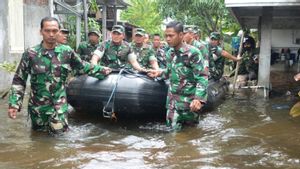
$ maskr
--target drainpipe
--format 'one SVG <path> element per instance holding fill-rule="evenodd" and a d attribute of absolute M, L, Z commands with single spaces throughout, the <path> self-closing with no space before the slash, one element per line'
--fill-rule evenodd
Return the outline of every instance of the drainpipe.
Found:
<path fill-rule="evenodd" d="M 102 7 L 102 28 L 103 40 L 104 42 L 107 38 L 106 33 L 107 23 L 106 25 L 107 21 L 106 23 L 107 13 L 107 7 L 105 3 Z"/>
<path fill-rule="evenodd" d="M 77 15 L 76 16 L 76 49 L 78 48 L 79 44 L 81 41 L 81 17 Z M 76 8 L 77 12 L 81 11 L 80 10 L 80 6 L 78 5 Z M 81 0 L 77 0 L 77 4 L 78 4 L 82 1 Z"/>
<path fill-rule="evenodd" d="M 84 19 L 84 27 L 85 37 L 84 35 L 86 41 L 88 38 L 88 22 L 87 11 L 88 13 L 87 4 L 87 0 L 83 0 L 83 5 L 84 13 L 83 11 Z"/>
<path fill-rule="evenodd" d="M 54 17 L 54 4 L 53 0 L 49 0 L 48 3 L 50 12 L 50 16 L 53 17 Z"/>

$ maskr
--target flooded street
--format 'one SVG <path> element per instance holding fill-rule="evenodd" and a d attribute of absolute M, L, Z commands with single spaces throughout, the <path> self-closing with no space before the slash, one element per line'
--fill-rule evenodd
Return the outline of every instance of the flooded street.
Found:
<path fill-rule="evenodd" d="M 288 111 L 297 98 L 283 94 L 278 94 L 268 100 L 256 98 L 243 91 L 244 95 L 240 93 L 233 97 L 229 95 L 224 103 L 213 111 L 202 115 L 199 125 L 195 128 L 185 128 L 182 132 L 174 133 L 165 131 L 164 121 L 148 123 L 134 122 L 112 124 L 107 120 L 101 120 L 94 116 L 90 117 L 75 114 L 70 117 L 70 131 L 60 138 L 52 137 L 45 133 L 31 131 L 29 121 L 25 109 L 18 115 L 17 120 L 12 120 L 7 117 L 7 104 L 5 99 L 0 101 L 1 114 L 0 133 L 0 168 L 7 169 L 27 169 L 38 168 L 45 169 L 50 168 L 99 169 L 150 169 L 155 168 L 178 169 L 192 169 L 196 168 L 203 169 L 237 169 L 246 168 L 257 169 L 270 168 L 295 169 L 300 167 L 300 118 L 291 118 Z"/>

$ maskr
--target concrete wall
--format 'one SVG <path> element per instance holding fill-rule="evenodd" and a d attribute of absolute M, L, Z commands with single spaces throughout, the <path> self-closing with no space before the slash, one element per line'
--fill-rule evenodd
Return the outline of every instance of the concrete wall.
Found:
<path fill-rule="evenodd" d="M 297 53 L 297 51 L 300 47 L 300 44 L 295 44 L 295 37 L 299 36 L 297 35 L 296 35 L 298 31 L 292 30 L 291 29 L 285 30 L 273 29 L 272 32 L 272 49 L 277 52 L 280 53 L 281 49 L 284 48 L 290 48 L 292 53 Z"/>
<path fill-rule="evenodd" d="M 39 33 L 40 25 L 40 20 L 44 17 L 50 14 L 48 6 L 48 0 L 23 0 L 23 15 L 22 13 L 24 24 L 23 22 L 23 26 L 16 27 L 18 31 L 24 31 L 24 38 L 13 37 L 10 31 L 16 29 L 9 29 L 10 22 L 9 17 L 9 3 L 15 3 L 11 0 L 0 0 L 0 62 L 6 61 L 11 62 L 15 61 L 19 62 L 23 50 L 17 52 L 11 50 L 10 42 L 12 42 L 12 38 L 17 38 L 17 40 L 22 39 L 25 49 L 31 46 L 33 46 L 41 42 L 41 38 Z M 9 73 L 1 69 L 0 70 L 0 78 L 1 76 L 0 85 L 0 91 L 6 90 L 10 87 L 13 76 L 13 73 Z"/>
<path fill-rule="evenodd" d="M 8 0 L 1 0 L 0 3 L 0 62 L 6 61 L 10 61 L 14 60 L 10 57 L 12 55 L 9 53 L 8 32 L 8 16 L 7 18 L 8 10 Z M 0 85 L 0 91 L 2 91 L 8 88 L 11 82 L 12 77 L 13 75 L 1 69 L 0 70 L 0 78 L 1 76 Z"/>
<path fill-rule="evenodd" d="M 50 11 L 48 5 L 48 1 L 46 0 L 37 0 L 33 1 L 25 0 L 24 3 L 24 38 L 25 42 L 24 43 L 25 49 L 29 47 L 34 46 L 40 43 L 42 39 L 39 32 L 40 30 L 40 23 L 41 19 L 47 16 L 50 16 Z"/>

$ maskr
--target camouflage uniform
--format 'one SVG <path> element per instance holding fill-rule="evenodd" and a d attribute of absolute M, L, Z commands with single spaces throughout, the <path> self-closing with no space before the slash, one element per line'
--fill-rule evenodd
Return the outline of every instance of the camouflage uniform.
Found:
<path fill-rule="evenodd" d="M 224 70 L 224 65 L 225 61 L 224 57 L 221 56 L 221 53 L 223 49 L 221 47 L 217 46 L 208 45 L 209 55 L 209 79 L 218 80 L 223 76 Z"/>
<path fill-rule="evenodd" d="M 196 113 L 190 111 L 190 104 L 192 100 L 197 99 L 204 103 L 206 102 L 207 98 L 207 91 L 208 79 L 207 75 L 208 71 L 208 66 L 204 60 L 202 55 L 198 49 L 190 45 L 183 45 L 177 52 L 174 48 L 170 48 L 166 55 L 167 63 L 167 68 L 163 73 L 163 78 L 170 78 L 170 83 L 168 91 L 167 106 L 166 104 L 167 112 L 167 117 L 166 115 L 167 125 L 176 130 L 180 129 L 183 123 L 193 123 L 198 122 L 199 115 Z"/>
<path fill-rule="evenodd" d="M 201 53 L 204 58 L 207 65 L 209 65 L 209 52 L 207 46 L 207 44 L 205 42 L 201 41 L 193 40 L 191 45 L 199 49 Z"/>
<path fill-rule="evenodd" d="M 28 107 L 28 113 L 30 114 L 33 129 L 47 130 L 51 130 L 52 124 L 60 124 L 63 126 L 62 130 L 67 129 L 68 124 L 66 115 L 67 115 L 68 108 L 66 92 L 66 82 L 68 74 L 72 69 L 76 69 L 83 74 L 86 73 L 97 78 L 101 79 L 105 78 L 102 71 L 104 67 L 97 66 L 93 66 L 86 62 L 83 62 L 80 58 L 69 46 L 63 45 L 58 45 L 52 50 L 48 50 L 43 48 L 42 44 L 37 45 L 37 46 L 27 49 L 23 54 L 19 65 L 13 79 L 9 100 L 9 107 L 20 110 L 21 108 L 26 86 L 28 75 L 31 75 L 30 81 L 31 85 L 31 89 Z"/>
<path fill-rule="evenodd" d="M 242 57 L 242 61 L 241 59 L 240 66 L 238 72 L 239 75 L 245 75 L 250 73 L 250 72 L 256 76 L 257 76 L 258 72 L 258 63 L 255 62 L 257 52 L 258 51 L 254 49 L 252 50 L 248 50 L 243 52 Z M 252 78 L 248 79 L 251 80 L 251 79 Z"/>
<path fill-rule="evenodd" d="M 78 47 L 77 51 L 76 52 L 80 55 L 81 59 L 85 61 L 90 62 L 92 55 L 93 57 L 93 53 L 100 45 L 99 43 L 95 45 L 94 45 L 89 42 L 81 42 Z"/>
<path fill-rule="evenodd" d="M 157 61 L 153 48 L 149 45 L 148 44 L 144 44 L 140 47 L 138 47 L 135 43 L 131 43 L 131 46 L 133 51 L 137 57 L 137 60 L 140 65 L 145 68 L 152 68 L 150 62 L 153 61 Z"/>
<path fill-rule="evenodd" d="M 101 60 L 100 64 L 108 67 L 117 69 L 129 66 L 128 63 L 128 61 L 136 59 L 136 57 L 133 52 L 130 46 L 126 41 L 122 41 L 122 44 L 120 45 L 116 45 L 111 41 L 113 40 L 108 40 L 104 42 L 103 42 L 100 47 L 99 47 L 95 50 L 94 54 L 98 56 Z"/>
<path fill-rule="evenodd" d="M 221 56 L 223 50 L 221 47 L 217 46 L 213 46 L 209 43 L 208 42 L 207 47 L 209 51 L 209 79 L 218 80 L 223 76 L 224 71 L 224 67 L 225 61 L 224 57 Z M 220 40 L 221 36 L 220 33 L 216 32 L 212 32 L 210 35 L 210 38 L 213 39 Z"/>
<path fill-rule="evenodd" d="M 160 47 L 156 49 L 154 47 L 155 57 L 156 57 L 158 62 L 159 68 L 164 69 L 166 68 L 166 59 L 165 54 L 166 52 L 164 48 L 162 47 Z"/>

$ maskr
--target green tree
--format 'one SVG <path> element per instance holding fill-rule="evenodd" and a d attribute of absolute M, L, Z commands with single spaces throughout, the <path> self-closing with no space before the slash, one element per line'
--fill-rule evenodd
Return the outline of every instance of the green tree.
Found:
<path fill-rule="evenodd" d="M 207 35 L 213 31 L 218 31 L 222 32 L 222 30 L 237 32 L 239 27 L 232 18 L 229 13 L 228 9 L 225 7 L 224 0 L 157 0 L 160 12 L 164 17 L 179 20 L 186 24 L 191 24 L 199 26 L 202 32 Z"/>
<path fill-rule="evenodd" d="M 154 33 L 160 33 L 161 31 L 162 17 L 159 12 L 158 9 L 158 5 L 156 1 L 154 0 L 130 0 L 130 6 L 125 10 L 121 12 L 121 20 L 125 20 L 134 25 L 144 28 L 147 32 L 151 34 Z"/>

